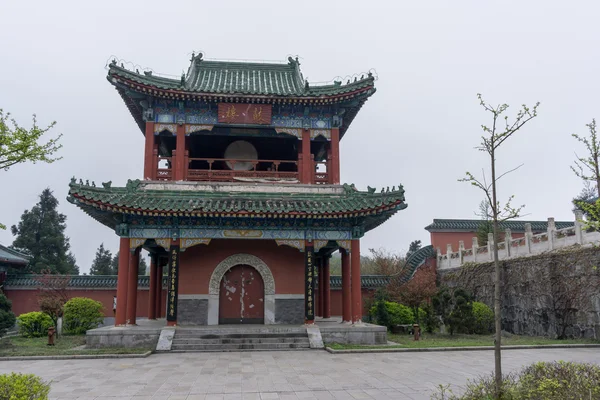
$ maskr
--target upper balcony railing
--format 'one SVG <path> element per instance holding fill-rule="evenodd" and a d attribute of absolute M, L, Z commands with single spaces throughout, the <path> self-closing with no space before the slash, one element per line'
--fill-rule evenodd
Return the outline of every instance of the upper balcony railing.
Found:
<path fill-rule="evenodd" d="M 298 181 L 297 161 L 269 160 L 222 159 L 216 158 L 189 158 L 187 163 L 188 167 L 186 171 L 186 180 L 191 181 L 231 181 L 259 179 L 282 180 Z"/>
<path fill-rule="evenodd" d="M 312 168 L 308 169 L 303 173 L 302 160 L 260 160 L 213 158 L 191 158 L 186 154 L 182 164 L 182 171 L 176 172 L 177 154 L 173 151 L 173 157 L 159 157 L 155 150 L 154 157 L 154 175 L 150 179 L 169 181 L 176 180 L 214 182 L 228 182 L 259 181 L 263 183 L 298 183 L 331 184 L 331 175 L 328 171 L 330 160 L 316 162 L 312 160 Z M 304 174 L 310 175 L 304 178 Z"/>

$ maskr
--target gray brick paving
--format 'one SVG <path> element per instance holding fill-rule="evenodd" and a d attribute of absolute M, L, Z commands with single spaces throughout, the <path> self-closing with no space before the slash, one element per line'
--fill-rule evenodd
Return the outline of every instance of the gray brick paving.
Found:
<path fill-rule="evenodd" d="M 491 372 L 493 365 L 493 351 L 366 354 L 343 354 L 333 355 L 323 351 L 285 352 L 199 353 L 159 354 L 143 359 L 126 359 L 11 361 L 0 362 L 0 373 L 15 372 L 34 373 L 52 382 L 51 399 L 126 399 L 239 400 L 346 399 L 350 400 L 367 399 L 429 399 L 432 391 L 438 384 L 451 384 L 460 388 L 468 379 Z M 506 372 L 536 361 L 567 360 L 600 363 L 600 349 L 538 349 L 534 350 L 512 350 L 503 352 L 503 367 Z"/>

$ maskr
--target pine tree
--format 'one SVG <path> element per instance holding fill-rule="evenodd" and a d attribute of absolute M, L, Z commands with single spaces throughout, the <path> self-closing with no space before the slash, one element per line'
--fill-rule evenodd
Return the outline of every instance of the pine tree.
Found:
<path fill-rule="evenodd" d="M 116 275 L 118 274 L 119 256 L 119 251 L 117 251 L 112 259 L 111 264 L 110 274 L 112 275 Z"/>
<path fill-rule="evenodd" d="M 147 270 L 147 264 L 145 258 L 140 254 L 139 260 L 138 271 L 138 275 L 141 276 L 145 275 Z"/>
<path fill-rule="evenodd" d="M 112 254 L 109 250 L 105 249 L 103 243 L 99 247 L 96 253 L 95 258 L 90 269 L 90 275 L 112 275 Z"/>
<path fill-rule="evenodd" d="M 118 275 L 119 256 L 119 252 L 118 250 L 112 259 L 111 263 L 110 274 L 114 275 Z M 148 267 L 145 258 L 140 254 L 139 260 L 138 271 L 138 275 L 140 276 L 145 275 Z"/>
<path fill-rule="evenodd" d="M 70 251 L 69 238 L 65 236 L 66 222 L 66 216 L 57 211 L 58 201 L 48 187 L 41 193 L 39 202 L 30 210 L 25 210 L 18 225 L 11 227 L 12 234 L 16 237 L 11 247 L 32 256 L 29 266 L 29 272 L 39 273 L 43 270 L 48 270 L 55 274 L 77 274 L 79 270 L 74 256 Z"/>

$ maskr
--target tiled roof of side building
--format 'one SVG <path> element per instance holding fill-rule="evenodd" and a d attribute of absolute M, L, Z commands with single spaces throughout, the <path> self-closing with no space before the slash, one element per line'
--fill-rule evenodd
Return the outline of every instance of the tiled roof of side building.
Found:
<path fill-rule="evenodd" d="M 424 229 L 431 232 L 449 232 L 456 231 L 475 232 L 483 222 L 482 220 L 472 219 L 434 219 L 432 224 L 428 225 Z M 528 223 L 532 225 L 532 231 L 546 231 L 548 227 L 548 221 L 536 221 L 514 220 L 500 222 L 500 227 L 502 230 L 509 229 L 513 232 L 525 232 L 525 224 Z M 574 225 L 574 221 L 556 221 L 555 224 L 557 229 L 561 229 L 571 227 Z"/>
<path fill-rule="evenodd" d="M 72 289 L 114 289 L 117 285 L 117 275 L 98 276 L 94 275 L 74 275 L 69 277 L 68 287 Z M 3 286 L 8 289 L 28 288 L 37 287 L 40 285 L 36 275 L 10 275 Z M 389 277 L 380 275 L 363 275 L 361 278 L 363 288 L 370 289 L 375 289 L 387 285 Z M 337 289 L 341 288 L 341 276 L 332 275 L 330 279 L 330 288 Z M 149 276 L 138 276 L 138 288 L 149 288 Z M 167 287 L 167 276 L 163 277 L 163 287 Z M 57 275 L 58 280 L 66 277 Z"/>
<path fill-rule="evenodd" d="M 22 266 L 26 266 L 29 262 L 30 257 L 28 255 L 21 253 L 17 251 L 4 246 L 0 244 L 0 265 L 4 264 L 17 267 Z"/>
<path fill-rule="evenodd" d="M 374 93 L 374 78 L 370 73 L 344 84 L 340 81 L 329 85 L 316 85 L 304 80 L 299 67 L 299 62 L 289 57 L 289 63 L 240 62 L 203 60 L 201 54 L 193 57 L 187 73 L 179 79 L 160 77 L 147 71 L 143 73 L 133 72 L 119 65 L 114 60 L 109 66 L 108 80 L 114 84 L 113 79 L 120 77 L 144 85 L 163 90 L 181 91 L 193 94 L 282 96 L 283 97 L 305 97 L 336 96 L 371 88 L 369 95 Z"/>

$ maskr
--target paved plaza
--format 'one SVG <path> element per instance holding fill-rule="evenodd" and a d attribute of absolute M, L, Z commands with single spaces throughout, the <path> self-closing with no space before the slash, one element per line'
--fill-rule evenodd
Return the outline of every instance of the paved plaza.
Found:
<path fill-rule="evenodd" d="M 51 399 L 185 399 L 189 400 L 250 399 L 429 399 L 432 391 L 439 383 L 461 385 L 468 379 L 489 372 L 493 367 L 493 351 L 471 351 L 365 354 L 331 354 L 321 351 L 156 354 L 144 359 L 117 359 L 30 361 L 0 361 L 0 373 L 15 372 L 34 373 L 52 382 Z M 600 350 L 594 349 L 562 349 L 512 350 L 503 352 L 503 364 L 505 371 L 518 369 L 525 364 L 537 361 L 566 360 L 600 363 Z"/>

